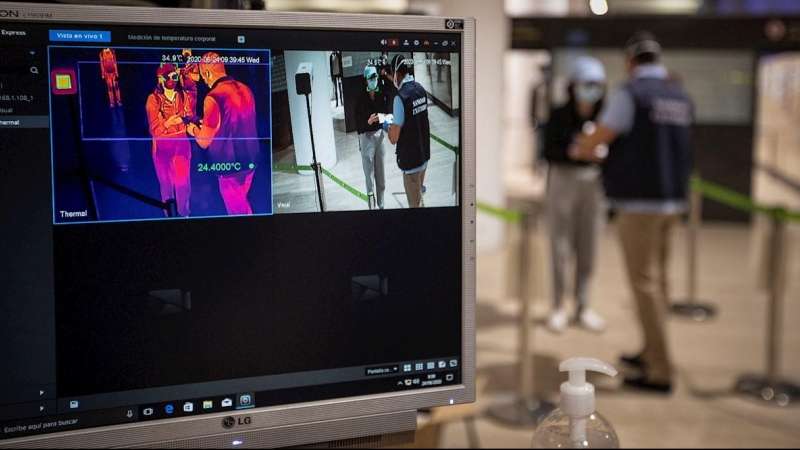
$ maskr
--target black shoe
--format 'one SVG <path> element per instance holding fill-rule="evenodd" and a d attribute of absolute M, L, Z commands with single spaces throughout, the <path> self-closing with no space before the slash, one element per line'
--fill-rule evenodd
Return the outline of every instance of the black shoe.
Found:
<path fill-rule="evenodd" d="M 642 358 L 641 354 L 633 356 L 629 356 L 623 355 L 620 357 L 620 361 L 622 362 L 638 368 L 642 368 L 645 364 Z"/>
<path fill-rule="evenodd" d="M 664 383 L 656 383 L 648 381 L 645 377 L 639 377 L 635 378 L 625 378 L 623 382 L 625 386 L 655 393 L 667 394 L 671 393 L 672 387 L 671 383 L 668 382 Z"/>

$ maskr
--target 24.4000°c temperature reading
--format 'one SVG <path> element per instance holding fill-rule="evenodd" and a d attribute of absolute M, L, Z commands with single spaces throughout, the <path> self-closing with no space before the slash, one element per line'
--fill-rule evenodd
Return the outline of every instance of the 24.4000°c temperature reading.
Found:
<path fill-rule="evenodd" d="M 209 164 L 199 163 L 197 166 L 197 170 L 200 172 L 218 172 L 237 171 L 242 170 L 242 164 L 238 162 L 233 163 L 217 163 Z M 253 169 L 255 164 L 249 164 L 248 168 Z"/>

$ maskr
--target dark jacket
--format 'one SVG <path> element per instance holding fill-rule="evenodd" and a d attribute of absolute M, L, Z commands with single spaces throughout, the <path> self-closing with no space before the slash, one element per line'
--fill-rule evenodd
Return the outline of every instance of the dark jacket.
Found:
<path fill-rule="evenodd" d="M 398 95 L 403 103 L 405 116 L 403 125 L 397 143 L 396 150 L 398 167 L 402 170 L 410 170 L 421 166 L 430 159 L 430 128 L 427 107 L 427 95 L 423 87 L 416 80 L 402 85 Z"/>
<path fill-rule="evenodd" d="M 584 119 L 579 116 L 575 110 L 574 102 L 570 101 L 565 105 L 551 111 L 549 121 L 544 130 L 544 147 L 542 156 L 551 164 L 566 164 L 580 166 L 590 165 L 590 163 L 579 161 L 575 161 L 569 158 L 567 151 L 570 145 L 574 142 L 577 135 L 581 132 L 585 122 L 595 120 L 597 115 L 597 108 L 589 119 Z"/>
<path fill-rule="evenodd" d="M 376 122 L 370 125 L 368 122 L 369 117 L 373 114 L 379 113 L 388 114 L 392 112 L 392 104 L 389 102 L 387 93 L 380 89 L 375 94 L 374 99 L 370 97 L 366 87 L 363 87 L 356 101 L 355 108 L 356 129 L 359 135 L 367 132 L 376 131 L 381 129 L 381 122 Z"/>

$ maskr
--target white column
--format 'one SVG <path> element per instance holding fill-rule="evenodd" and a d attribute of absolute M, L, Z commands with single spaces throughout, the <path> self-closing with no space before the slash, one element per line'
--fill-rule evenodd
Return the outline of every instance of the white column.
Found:
<path fill-rule="evenodd" d="M 501 165 L 502 142 L 503 92 L 503 55 L 509 44 L 509 26 L 504 10 L 504 2 L 492 0 L 441 0 L 439 13 L 444 16 L 464 16 L 476 18 L 476 59 L 479 63 L 476 68 L 476 90 L 477 128 L 476 132 L 477 152 L 476 158 L 477 170 L 477 199 L 482 202 L 497 206 L 504 206 L 504 194 Z M 500 220 L 479 212 L 477 218 L 477 251 L 489 251 L 500 248 L 503 242 L 504 223 Z"/>
<path fill-rule="evenodd" d="M 328 58 L 325 51 L 285 51 L 285 60 L 290 112 L 297 165 L 310 165 L 313 161 L 307 108 L 305 95 L 298 95 L 296 90 L 295 77 L 299 63 L 309 62 L 313 65 L 312 80 L 312 93 L 310 98 L 314 136 L 314 143 L 317 159 L 326 170 L 332 168 L 337 162 L 337 157 L 331 109 L 332 88 Z M 302 171 L 299 173 L 310 175 L 311 171 Z"/>

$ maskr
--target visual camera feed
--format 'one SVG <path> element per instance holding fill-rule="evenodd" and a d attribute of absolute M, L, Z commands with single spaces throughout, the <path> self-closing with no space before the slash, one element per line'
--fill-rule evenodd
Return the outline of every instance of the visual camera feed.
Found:
<path fill-rule="evenodd" d="M 367 210 L 457 206 L 458 202 L 458 164 L 460 148 L 460 88 L 459 55 L 455 53 L 419 53 L 318 51 L 286 51 L 273 53 L 273 210 L 275 214 L 326 211 Z"/>
<path fill-rule="evenodd" d="M 272 213 L 270 54 L 268 50 L 230 50 L 199 48 L 112 48 L 51 46 L 49 50 L 51 92 L 54 223 L 62 223 L 234 216 Z"/>

